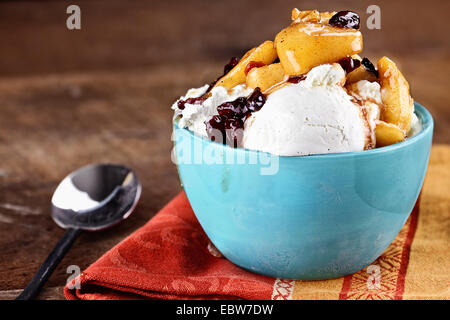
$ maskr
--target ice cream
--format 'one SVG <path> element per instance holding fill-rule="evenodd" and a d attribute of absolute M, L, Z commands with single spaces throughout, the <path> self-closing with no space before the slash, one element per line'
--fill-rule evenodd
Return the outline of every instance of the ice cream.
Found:
<path fill-rule="evenodd" d="M 236 98 L 248 96 L 253 90 L 243 85 L 238 85 L 229 90 L 221 86 L 214 87 L 210 92 L 210 96 L 200 103 L 185 103 L 183 109 L 179 109 L 178 101 L 185 101 L 190 98 L 200 98 L 208 89 L 209 85 L 206 85 L 199 88 L 190 89 L 185 96 L 181 97 L 177 102 L 172 105 L 172 109 L 175 110 L 175 119 L 182 115 L 179 119 L 178 125 L 182 128 L 187 128 L 200 136 L 207 137 L 206 125 L 205 123 L 213 116 L 217 114 L 217 107 L 225 102 L 235 100 Z"/>
<path fill-rule="evenodd" d="M 402 141 L 420 130 L 420 123 L 414 113 L 413 101 L 409 93 L 409 84 L 393 62 L 385 56 L 379 59 L 376 67 L 366 58 L 362 59 L 357 55 L 362 49 L 362 36 L 359 30 L 359 16 L 351 11 L 332 12 L 304 11 L 294 9 L 292 13 L 293 22 L 276 36 L 274 41 L 267 41 L 247 52 L 240 60 L 232 59 L 225 68 L 224 75 L 210 85 L 190 90 L 172 105 L 179 128 L 186 128 L 203 137 L 232 146 L 262 151 L 284 156 L 292 156 L 359 151 L 385 146 Z"/>
<path fill-rule="evenodd" d="M 285 86 L 269 95 L 263 108 L 259 111 L 252 114 L 245 122 L 243 144 L 244 148 L 259 150 L 274 154 L 287 156 L 359 151 L 374 143 L 370 128 L 360 106 L 354 103 L 353 98 L 343 87 L 345 80 L 345 72 L 338 64 L 332 65 L 328 64 L 313 68 L 307 75 L 305 80 L 298 83 Z"/>

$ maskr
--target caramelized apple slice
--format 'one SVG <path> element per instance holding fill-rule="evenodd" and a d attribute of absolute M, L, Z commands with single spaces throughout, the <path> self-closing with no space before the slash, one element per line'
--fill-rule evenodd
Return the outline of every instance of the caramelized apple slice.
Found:
<path fill-rule="evenodd" d="M 299 75 L 307 73 L 312 68 L 321 64 L 332 63 L 351 55 L 359 53 L 363 48 L 361 32 L 357 30 L 348 28 L 338 28 L 327 25 L 323 25 L 315 23 L 307 23 L 301 22 L 291 24 L 290 26 L 278 33 L 275 39 L 275 44 L 278 55 L 286 74 L 291 75 Z"/>
<path fill-rule="evenodd" d="M 405 137 L 404 132 L 396 125 L 384 122 L 385 121 L 376 120 L 375 134 L 376 138 L 376 147 L 381 147 L 391 145 L 403 141 Z"/>
<path fill-rule="evenodd" d="M 329 20 L 336 12 L 320 12 L 316 10 L 300 11 L 299 9 L 295 8 L 292 11 L 291 15 L 291 19 L 295 22 L 310 22 L 323 23 L 327 23 Z"/>
<path fill-rule="evenodd" d="M 222 86 L 230 89 L 237 85 L 241 84 L 246 82 L 246 75 L 245 70 L 248 63 L 252 61 L 256 62 L 260 62 L 264 64 L 270 64 L 277 59 L 277 54 L 276 50 L 272 41 L 266 41 L 257 47 L 252 49 L 246 53 L 235 67 L 218 81 L 214 86 Z"/>
<path fill-rule="evenodd" d="M 361 65 L 356 69 L 349 73 L 348 72 L 346 84 L 350 84 L 355 83 L 361 80 L 366 80 L 372 82 L 374 82 L 378 80 L 378 72 L 370 61 L 370 60 L 366 58 L 362 59 L 359 55 L 353 55 L 352 57 L 353 59 L 357 59 L 360 61 Z"/>
<path fill-rule="evenodd" d="M 384 106 L 383 110 L 381 112 L 381 120 L 396 125 L 406 133 L 410 130 L 412 113 L 414 108 L 413 104 L 413 100 L 410 95 L 408 83 L 393 61 L 386 57 L 382 57 L 377 63 L 381 89 L 381 96 Z"/>
<path fill-rule="evenodd" d="M 361 80 L 366 80 L 372 82 L 378 81 L 376 76 L 373 72 L 369 71 L 363 66 L 361 64 L 361 66 L 357 68 L 351 72 L 347 74 L 347 79 L 346 83 L 349 84 L 355 83 Z"/>
<path fill-rule="evenodd" d="M 281 82 L 284 80 L 285 76 L 284 70 L 281 63 L 274 63 L 272 64 L 257 68 L 254 68 L 249 71 L 247 75 L 247 86 L 253 88 L 259 87 L 263 93 L 264 92 L 276 84 Z"/>

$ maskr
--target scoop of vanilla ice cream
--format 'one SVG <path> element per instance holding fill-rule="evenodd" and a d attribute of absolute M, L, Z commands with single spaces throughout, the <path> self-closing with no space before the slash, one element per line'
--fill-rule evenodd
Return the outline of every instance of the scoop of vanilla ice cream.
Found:
<path fill-rule="evenodd" d="M 209 84 L 199 88 L 191 89 L 182 97 L 173 104 L 172 108 L 175 112 L 174 118 L 179 118 L 178 126 L 181 128 L 187 128 L 200 136 L 207 137 L 205 121 L 210 120 L 212 116 L 217 114 L 217 106 L 218 106 L 225 102 L 232 101 L 240 97 L 246 97 L 254 90 L 250 88 L 247 88 L 245 84 L 235 86 L 235 87 L 228 91 L 225 87 L 219 86 L 215 87 L 210 91 L 210 95 L 202 104 L 190 104 L 186 103 L 184 109 L 180 110 L 177 105 L 178 101 L 202 96 L 208 90 Z"/>
<path fill-rule="evenodd" d="M 270 94 L 261 110 L 252 114 L 245 122 L 243 144 L 245 148 L 263 151 L 278 155 L 289 156 L 359 151 L 364 150 L 371 136 L 371 130 L 363 114 L 360 106 L 354 102 L 354 98 L 342 87 L 345 81 L 345 73 L 341 66 L 337 64 L 316 66 L 308 73 L 305 80 L 295 84 L 289 84 Z"/>

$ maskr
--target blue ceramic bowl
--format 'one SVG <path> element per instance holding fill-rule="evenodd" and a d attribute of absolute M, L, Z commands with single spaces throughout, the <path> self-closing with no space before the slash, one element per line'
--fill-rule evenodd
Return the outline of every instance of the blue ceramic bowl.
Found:
<path fill-rule="evenodd" d="M 423 126 L 421 132 L 403 142 L 386 147 L 360 152 L 290 157 L 276 156 L 261 152 L 242 149 L 235 149 L 198 137 L 188 130 L 175 128 L 175 150 L 180 178 L 194 212 L 207 235 L 224 256 L 237 265 L 254 272 L 274 277 L 292 279 L 326 279 L 339 277 L 359 271 L 378 258 L 394 239 L 406 221 L 419 195 L 426 171 L 432 142 L 433 120 L 429 112 L 416 102 L 415 111 Z"/>

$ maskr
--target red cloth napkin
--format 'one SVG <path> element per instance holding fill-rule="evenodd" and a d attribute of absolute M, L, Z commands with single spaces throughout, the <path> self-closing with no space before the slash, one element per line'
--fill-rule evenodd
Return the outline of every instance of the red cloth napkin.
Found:
<path fill-rule="evenodd" d="M 81 289 L 70 289 L 66 285 L 64 292 L 66 299 L 192 299 L 271 299 L 275 279 L 248 272 L 234 265 L 226 259 L 213 256 L 208 249 L 209 240 L 195 217 L 185 193 L 183 191 L 146 224 L 105 254 L 97 261 L 90 266 L 76 279 L 71 282 L 79 281 Z"/>

